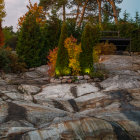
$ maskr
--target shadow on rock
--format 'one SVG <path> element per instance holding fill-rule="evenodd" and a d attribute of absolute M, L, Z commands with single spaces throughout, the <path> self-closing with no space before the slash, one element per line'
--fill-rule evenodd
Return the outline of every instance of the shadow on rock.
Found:
<path fill-rule="evenodd" d="M 5 120 L 5 122 L 11 121 L 12 120 L 13 121 L 26 120 L 27 116 L 27 112 L 25 108 L 14 103 L 10 102 L 8 102 L 8 114 Z"/>
<path fill-rule="evenodd" d="M 139 125 L 140 125 L 140 108 L 137 107 L 131 104 L 130 105 L 130 101 L 134 100 L 133 99 L 131 95 L 127 91 L 123 90 L 120 90 L 112 92 L 110 94 L 113 100 L 114 99 L 118 99 L 121 104 L 121 113 L 123 113 L 127 118 L 128 119 L 135 122 Z"/>

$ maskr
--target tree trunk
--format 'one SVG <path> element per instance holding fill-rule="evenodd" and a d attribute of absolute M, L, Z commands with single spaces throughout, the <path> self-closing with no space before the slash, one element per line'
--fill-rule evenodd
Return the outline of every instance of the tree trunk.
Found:
<path fill-rule="evenodd" d="M 114 0 L 107 0 L 111 5 L 113 9 L 113 13 L 116 25 L 117 23 L 118 25 L 118 19 L 117 15 L 118 17 L 116 7 Z"/>
<path fill-rule="evenodd" d="M 66 15 L 65 4 L 63 4 L 63 19 L 64 23 L 66 19 Z"/>
<path fill-rule="evenodd" d="M 80 27 L 83 20 L 86 8 L 88 1 L 89 0 L 86 0 L 84 5 L 83 6 L 83 10 L 82 11 L 80 20 L 78 24 L 78 27 Z"/>
<path fill-rule="evenodd" d="M 79 15 L 80 9 L 79 11 L 80 5 L 79 3 L 77 7 L 77 12 L 75 21 L 77 24 L 77 22 Z"/>
<path fill-rule="evenodd" d="M 98 4 L 99 14 L 99 24 L 101 27 L 102 22 L 101 11 L 101 0 L 97 0 Z"/>
<path fill-rule="evenodd" d="M 0 19 L 0 47 L 3 47 L 4 45 L 4 35 L 2 31 L 2 21 Z"/>

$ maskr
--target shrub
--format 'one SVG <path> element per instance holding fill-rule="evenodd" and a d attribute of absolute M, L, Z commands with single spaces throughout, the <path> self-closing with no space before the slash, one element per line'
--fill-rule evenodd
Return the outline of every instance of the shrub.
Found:
<path fill-rule="evenodd" d="M 98 63 L 99 61 L 99 57 L 98 50 L 93 49 L 93 61 L 94 63 Z"/>
<path fill-rule="evenodd" d="M 91 72 L 90 75 L 91 78 L 98 78 L 102 80 L 107 77 L 108 77 L 108 72 L 105 67 L 105 65 L 99 63 L 95 63 L 97 64 L 94 64 L 94 72 Z"/>
<path fill-rule="evenodd" d="M 91 78 L 98 78 L 102 80 L 104 79 L 104 75 L 102 71 L 97 71 L 99 72 L 91 72 L 90 75 Z"/>
<path fill-rule="evenodd" d="M 80 52 L 82 52 L 81 49 L 81 45 L 79 45 L 81 44 L 77 45 L 77 40 L 72 36 L 68 38 L 65 40 L 65 48 L 67 49 L 69 57 L 69 66 L 72 70 L 72 74 L 75 75 L 79 75 L 79 73 L 81 70 L 80 66 L 79 59 Z"/>
<path fill-rule="evenodd" d="M 9 51 L 4 50 L 6 49 L 0 48 L 0 70 L 2 70 L 6 72 L 7 72 L 11 71 L 10 64 L 10 59 L 8 58 L 9 54 Z"/>
<path fill-rule="evenodd" d="M 81 69 L 83 74 L 88 73 L 88 74 L 93 71 L 93 48 L 98 41 L 99 39 L 99 31 L 97 27 L 96 26 L 92 26 L 89 24 L 87 24 L 84 29 L 82 36 L 81 46 L 82 48 L 82 53 L 80 55 L 80 63 Z"/>
<path fill-rule="evenodd" d="M 11 62 L 10 64 L 11 70 L 11 72 L 17 73 L 18 72 L 25 72 L 26 70 L 26 65 L 22 59 L 18 58 L 19 57 L 15 54 L 14 53 L 10 53 L 9 58 Z"/>
<path fill-rule="evenodd" d="M 64 46 L 64 42 L 67 37 L 67 28 L 66 23 L 63 23 L 61 31 L 61 33 L 58 45 L 58 52 L 56 64 L 56 68 L 55 71 L 56 75 L 68 75 L 72 72 L 70 72 L 70 68 L 68 67 L 69 63 L 68 53 L 65 47 Z"/>
<path fill-rule="evenodd" d="M 58 49 L 56 46 L 56 48 L 52 50 L 51 49 L 47 58 L 49 60 L 48 63 L 49 68 L 48 71 L 49 76 L 53 77 L 55 74 L 55 69 L 57 57 Z"/>
<path fill-rule="evenodd" d="M 109 55 L 114 54 L 116 50 L 116 46 L 114 44 L 110 43 L 109 44 L 107 40 L 105 43 L 100 43 L 95 46 L 94 50 L 99 56 L 102 55 Z"/>
<path fill-rule="evenodd" d="M 8 72 L 22 72 L 26 70 L 25 68 L 26 66 L 24 62 L 18 58 L 18 56 L 10 51 L 9 49 L 0 48 L 0 70 L 1 70 L 7 73 Z"/>

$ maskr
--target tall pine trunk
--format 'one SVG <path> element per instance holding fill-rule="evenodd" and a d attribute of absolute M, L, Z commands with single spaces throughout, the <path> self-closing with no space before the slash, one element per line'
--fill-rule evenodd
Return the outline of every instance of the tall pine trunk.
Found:
<path fill-rule="evenodd" d="M 117 15 L 118 17 L 116 7 L 114 0 L 107 0 L 111 5 L 113 9 L 113 13 L 116 25 L 117 23 L 118 25 L 118 19 Z"/>
<path fill-rule="evenodd" d="M 4 45 L 4 35 L 2 31 L 2 21 L 0 19 L 0 47 L 3 47 Z"/>
<path fill-rule="evenodd" d="M 97 0 L 98 4 L 99 14 L 99 21 L 100 27 L 102 23 L 101 10 L 101 0 Z"/>
<path fill-rule="evenodd" d="M 77 7 L 77 12 L 75 21 L 77 24 L 77 21 L 79 16 L 80 8 L 80 4 L 78 4 Z"/>
<path fill-rule="evenodd" d="M 83 6 L 83 10 L 82 11 L 80 20 L 78 24 L 78 27 L 80 27 L 82 22 L 83 21 L 86 8 L 88 1 L 89 0 L 86 0 L 84 5 Z"/>
<path fill-rule="evenodd" d="M 66 15 L 65 4 L 63 4 L 63 21 L 64 23 L 66 19 Z"/>

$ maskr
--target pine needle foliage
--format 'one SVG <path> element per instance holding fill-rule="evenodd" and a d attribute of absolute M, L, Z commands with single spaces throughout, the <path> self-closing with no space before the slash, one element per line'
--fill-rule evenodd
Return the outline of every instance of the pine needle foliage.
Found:
<path fill-rule="evenodd" d="M 93 70 L 93 49 L 96 43 L 98 42 L 100 34 L 99 31 L 98 27 L 94 26 L 90 25 L 92 24 L 87 23 L 82 34 L 81 44 L 82 52 L 80 55 L 80 63 L 82 74 L 90 74 Z"/>
<path fill-rule="evenodd" d="M 56 64 L 56 70 L 55 68 L 56 75 L 69 75 L 70 73 L 69 63 L 69 59 L 67 50 L 64 46 L 65 39 L 67 38 L 67 27 L 65 22 L 64 22 L 61 29 L 61 33 L 58 45 L 58 52 Z"/>
<path fill-rule="evenodd" d="M 26 19 L 23 23 L 20 30 L 18 37 L 18 44 L 16 50 L 18 54 L 18 56 L 24 60 L 27 65 L 28 68 L 35 67 L 39 66 L 46 63 L 46 48 L 44 44 L 44 39 L 40 26 L 36 21 L 36 17 L 31 13 L 29 13 L 26 18 Z"/>

